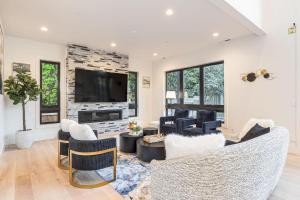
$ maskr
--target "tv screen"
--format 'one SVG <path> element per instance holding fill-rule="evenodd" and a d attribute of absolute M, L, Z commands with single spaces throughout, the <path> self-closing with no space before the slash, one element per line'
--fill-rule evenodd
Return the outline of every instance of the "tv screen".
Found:
<path fill-rule="evenodd" d="M 126 74 L 111 73 L 100 71 L 96 71 L 80 69 L 75 69 L 75 102 L 127 102 L 127 87 L 128 75 Z"/>

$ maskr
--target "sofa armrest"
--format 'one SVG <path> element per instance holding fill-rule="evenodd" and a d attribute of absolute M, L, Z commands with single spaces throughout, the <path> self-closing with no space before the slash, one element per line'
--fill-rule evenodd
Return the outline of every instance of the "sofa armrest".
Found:
<path fill-rule="evenodd" d="M 180 118 L 176 120 L 176 129 L 178 133 L 183 133 L 184 129 L 188 128 L 190 126 L 194 125 L 196 122 L 196 120 L 192 118 Z"/>
<path fill-rule="evenodd" d="M 208 133 L 212 130 L 216 130 L 216 128 L 220 127 L 222 122 L 220 121 L 211 121 L 207 122 L 203 122 L 202 129 L 203 129 L 203 133 Z"/>

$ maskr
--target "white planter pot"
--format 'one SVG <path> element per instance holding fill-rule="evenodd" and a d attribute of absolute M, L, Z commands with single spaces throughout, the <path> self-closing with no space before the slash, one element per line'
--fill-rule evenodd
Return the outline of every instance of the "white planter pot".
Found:
<path fill-rule="evenodd" d="M 25 131 L 18 131 L 16 134 L 16 146 L 20 149 L 27 149 L 31 147 L 33 142 L 32 141 L 32 130 L 29 130 Z"/>

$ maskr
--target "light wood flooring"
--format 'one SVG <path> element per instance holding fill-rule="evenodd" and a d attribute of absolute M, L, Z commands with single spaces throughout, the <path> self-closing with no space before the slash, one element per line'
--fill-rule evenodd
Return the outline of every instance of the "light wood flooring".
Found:
<path fill-rule="evenodd" d="M 93 189 L 81 189 L 75 188 L 69 185 L 67 171 L 59 169 L 57 166 L 57 140 L 49 140 L 47 141 L 36 142 L 30 150 L 21 150 L 9 149 L 0 156 L 0 200 L 7 200 L 74 200 L 84 199 L 89 200 L 120 200 L 123 198 L 109 186 L 105 186 L 101 188 Z M 286 167 L 278 185 L 270 198 L 272 200 L 296 200 L 300 199 L 300 157 L 292 155 L 289 155 Z"/>

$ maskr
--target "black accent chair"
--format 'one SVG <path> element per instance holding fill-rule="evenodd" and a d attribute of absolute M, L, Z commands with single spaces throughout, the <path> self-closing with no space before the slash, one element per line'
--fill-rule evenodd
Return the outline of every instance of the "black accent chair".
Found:
<path fill-rule="evenodd" d="M 92 141 L 84 140 L 77 140 L 71 137 L 70 136 L 69 143 L 69 178 L 70 184 L 76 187 L 83 188 L 94 188 L 103 186 L 108 184 L 111 182 L 115 181 L 116 177 L 117 151 L 116 144 L 116 138 L 112 138 L 97 140 L 90 140 Z M 74 181 L 73 170 L 91 171 L 105 168 L 113 166 L 113 180 L 106 180 L 102 182 L 90 185 L 82 184 Z"/>
<path fill-rule="evenodd" d="M 217 133 L 219 132 L 215 129 L 219 127 L 220 127 L 222 122 L 216 120 L 216 111 L 200 110 L 198 111 L 197 112 L 197 118 L 195 119 L 187 118 L 183 119 L 179 119 L 177 122 L 177 130 L 179 134 L 187 136 L 192 136 L 203 135 L 213 133 Z M 193 125 L 197 125 L 194 128 Z"/>
<path fill-rule="evenodd" d="M 181 118 L 187 118 L 189 114 L 189 110 L 177 109 L 175 109 L 175 111 L 174 116 L 170 116 L 162 117 L 160 119 L 160 133 L 166 135 L 170 133 L 177 133 L 177 120 Z M 165 122 L 167 122 L 172 122 L 169 124 Z"/>
<path fill-rule="evenodd" d="M 58 132 L 58 166 L 60 169 L 67 170 L 69 169 L 68 164 L 68 163 L 64 165 L 63 163 L 62 165 L 63 160 L 67 159 L 67 158 L 69 154 L 69 141 L 70 137 L 71 137 L 69 132 L 64 132 L 64 131 L 60 129 Z M 96 137 L 98 137 L 96 129 L 92 131 L 95 133 Z"/>
<path fill-rule="evenodd" d="M 62 164 L 62 161 L 68 157 L 69 151 L 69 142 L 70 134 L 69 132 L 65 132 L 60 129 L 58 132 L 58 167 L 61 169 L 68 170 L 68 166 Z"/>

